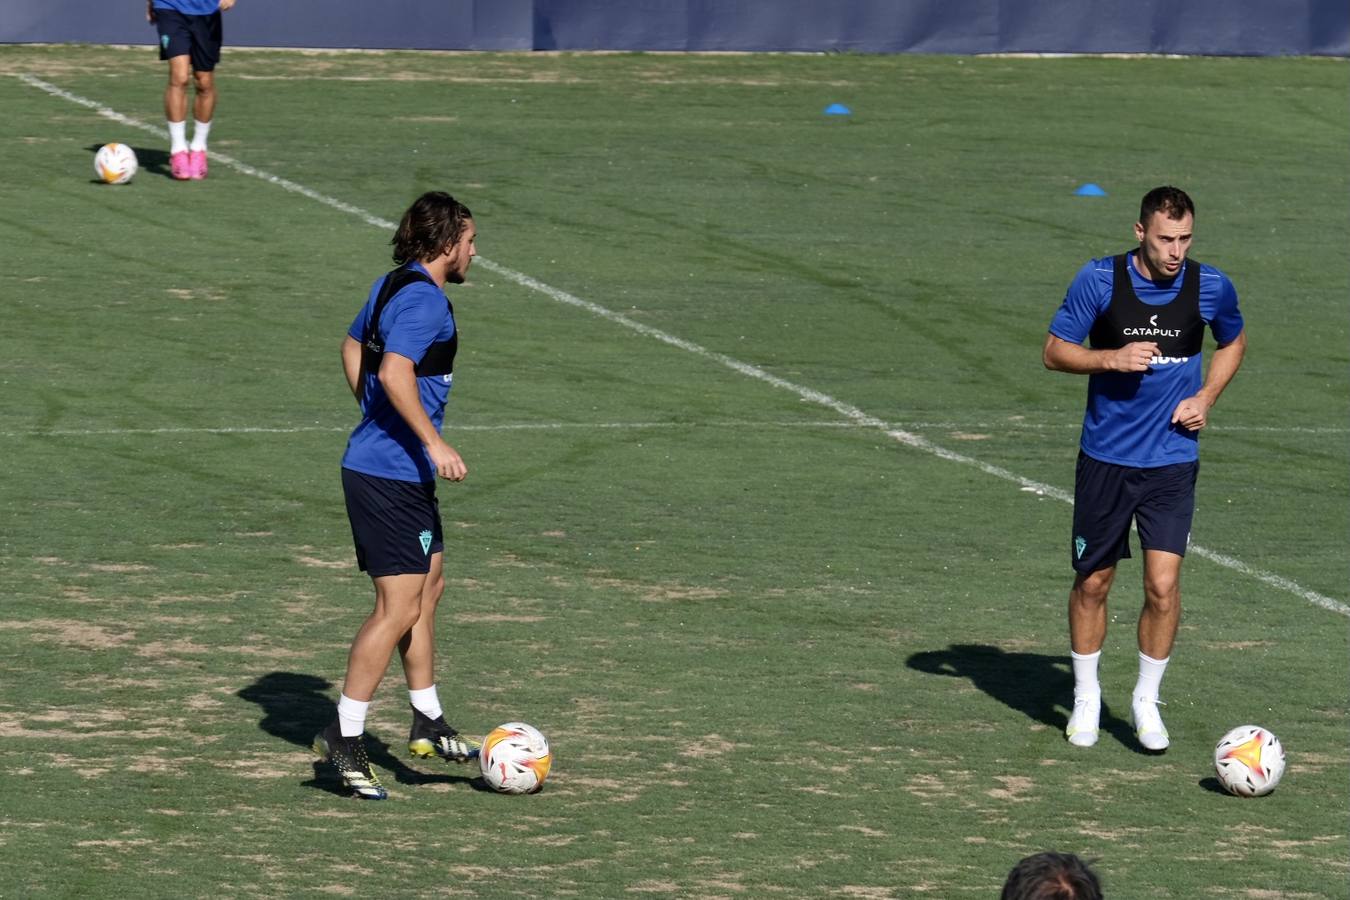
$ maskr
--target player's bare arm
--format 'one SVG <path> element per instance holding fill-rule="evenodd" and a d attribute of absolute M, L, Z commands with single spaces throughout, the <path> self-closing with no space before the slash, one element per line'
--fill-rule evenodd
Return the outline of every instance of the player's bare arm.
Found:
<path fill-rule="evenodd" d="M 381 384 L 395 409 L 405 421 L 425 448 L 429 458 L 440 477 L 453 481 L 463 481 L 467 474 L 467 468 L 457 451 L 443 440 L 421 404 L 413 361 L 396 353 L 385 352 L 378 375 Z"/>
<path fill-rule="evenodd" d="M 1096 350 L 1066 341 L 1053 334 L 1048 334 L 1043 350 L 1043 363 L 1048 369 L 1076 374 L 1093 374 L 1105 372 L 1142 372 L 1148 370 L 1151 360 L 1159 354 L 1159 346 L 1153 342 L 1133 342 L 1113 350 Z"/>
<path fill-rule="evenodd" d="M 1246 340 L 1244 329 L 1236 339 L 1216 349 L 1212 355 L 1204 383 L 1197 394 L 1181 401 L 1172 415 L 1172 422 L 1192 431 L 1199 430 L 1206 426 L 1208 412 L 1236 373 L 1245 354 Z"/>
<path fill-rule="evenodd" d="M 219 5 L 220 12 L 226 11 L 232 8 L 235 4 L 236 0 L 220 0 Z"/>
<path fill-rule="evenodd" d="M 344 372 L 349 386 L 359 405 L 362 394 L 361 376 L 362 362 L 362 345 L 349 335 L 344 337 L 341 349 L 341 354 Z"/>
<path fill-rule="evenodd" d="M 147 0 L 147 20 L 150 24 L 154 24 L 156 21 L 156 15 L 152 0 Z"/>

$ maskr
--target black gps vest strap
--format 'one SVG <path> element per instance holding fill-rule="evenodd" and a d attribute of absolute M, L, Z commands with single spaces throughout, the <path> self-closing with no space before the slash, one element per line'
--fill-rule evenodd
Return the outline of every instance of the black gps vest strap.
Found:
<path fill-rule="evenodd" d="M 1089 337 L 1093 349 L 1117 349 L 1135 341 L 1151 341 L 1158 344 L 1160 356 L 1183 357 L 1194 356 L 1202 350 L 1205 323 L 1199 311 L 1199 283 L 1201 263 L 1192 259 L 1186 260 L 1180 288 L 1173 300 L 1161 305 L 1148 305 L 1138 298 L 1131 281 L 1129 253 L 1114 257 L 1112 296 L 1108 307 L 1093 324 Z"/>
<path fill-rule="evenodd" d="M 387 275 L 378 295 L 363 335 L 362 366 L 363 372 L 378 372 L 384 353 L 383 343 L 379 339 L 379 322 L 382 314 L 389 301 L 402 289 L 416 282 L 435 283 L 429 276 L 418 270 L 405 266 L 391 272 Z M 451 374 L 458 344 L 458 327 L 449 340 L 434 342 L 414 368 L 417 377 Z M 453 317 L 453 307 L 447 298 L 447 305 Z"/>

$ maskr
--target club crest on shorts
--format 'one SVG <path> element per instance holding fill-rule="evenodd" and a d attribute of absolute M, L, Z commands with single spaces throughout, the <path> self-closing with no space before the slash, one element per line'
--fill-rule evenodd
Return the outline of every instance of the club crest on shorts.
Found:
<path fill-rule="evenodd" d="M 1076 536 L 1074 540 L 1074 546 L 1076 554 L 1076 558 L 1081 560 L 1087 547 L 1087 541 L 1081 536 Z"/>
<path fill-rule="evenodd" d="M 424 530 L 419 534 L 418 538 L 423 550 L 425 556 L 428 552 L 432 542 L 433 536 L 431 530 Z"/>

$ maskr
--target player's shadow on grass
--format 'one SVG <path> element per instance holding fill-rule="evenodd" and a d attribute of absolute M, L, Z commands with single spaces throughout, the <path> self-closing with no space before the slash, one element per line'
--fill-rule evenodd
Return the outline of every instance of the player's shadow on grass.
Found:
<path fill-rule="evenodd" d="M 317 676 L 287 672 L 272 672 L 258 678 L 254 683 L 238 691 L 236 696 L 260 706 L 263 714 L 258 726 L 265 732 L 309 751 L 315 735 L 333 721 L 335 713 L 330 693 L 333 684 Z M 390 744 L 368 730 L 364 739 L 371 764 L 393 774 L 396 783 L 409 785 L 469 783 L 476 788 L 488 790 L 479 777 L 476 764 L 466 765 L 460 773 L 434 774 L 422 772 L 412 768 L 396 755 Z M 331 766 L 317 760 L 314 764 L 314 778 L 303 785 L 346 796 L 348 792 Z M 436 761 L 428 761 L 432 765 L 445 765 Z"/>
<path fill-rule="evenodd" d="M 131 147 L 137 158 L 139 171 L 171 178 L 171 172 L 169 154 L 161 148 Z M 97 153 L 102 144 L 93 144 L 86 148 L 92 155 Z M 98 178 L 91 179 L 98 183 L 103 183 Z"/>
<path fill-rule="evenodd" d="M 1065 656 L 1002 651 L 994 645 L 955 644 L 945 650 L 921 652 L 911 655 L 906 662 L 909 668 L 930 674 L 969 679 L 973 685 L 991 697 L 1041 723 L 1062 732 L 1068 721 L 1068 711 L 1063 702 L 1072 696 L 1073 679 Z M 1126 746 L 1142 753 L 1148 752 L 1138 742 L 1128 722 L 1112 714 L 1107 703 L 1103 701 L 1100 728 Z"/>

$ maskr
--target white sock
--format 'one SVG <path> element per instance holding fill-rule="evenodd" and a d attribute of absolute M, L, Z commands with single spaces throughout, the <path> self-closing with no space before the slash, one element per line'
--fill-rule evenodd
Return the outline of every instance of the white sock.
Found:
<path fill-rule="evenodd" d="M 194 119 L 194 123 L 193 136 L 191 141 L 190 150 L 195 151 L 203 151 L 207 149 L 207 141 L 211 125 L 210 121 L 205 122 Z"/>
<path fill-rule="evenodd" d="M 171 154 L 187 151 L 188 147 L 186 136 L 186 121 L 182 121 L 176 122 L 170 121 L 166 123 L 170 134 L 171 146 L 170 150 Z"/>
<path fill-rule="evenodd" d="M 411 704 L 420 712 L 429 718 L 434 720 L 442 716 L 443 711 L 438 698 L 436 686 L 434 684 L 427 688 L 414 690 L 410 688 L 409 695 Z"/>
<path fill-rule="evenodd" d="M 1100 695 L 1100 686 L 1098 678 L 1098 666 L 1101 653 L 1100 650 L 1090 654 L 1079 654 L 1071 650 L 1072 667 L 1075 681 L 1074 692 L 1074 697 Z"/>
<path fill-rule="evenodd" d="M 1139 657 L 1139 676 L 1133 692 L 1133 698 L 1155 700 L 1159 697 L 1160 685 L 1170 657 L 1160 660 L 1154 659 L 1140 652 Z"/>
<path fill-rule="evenodd" d="M 354 700 L 342 694 L 338 703 L 338 716 L 341 734 L 345 737 L 353 737 L 361 735 L 364 731 L 364 724 L 371 701 L 360 701 Z"/>

